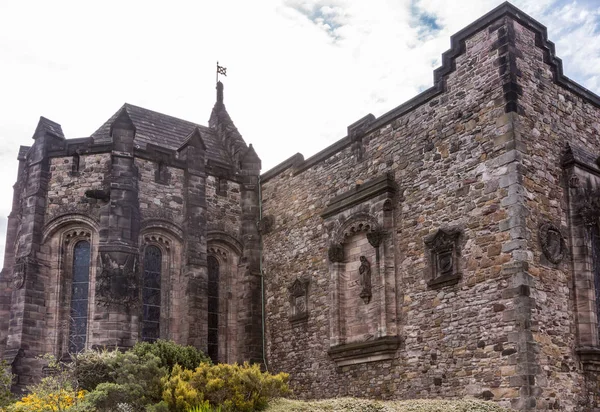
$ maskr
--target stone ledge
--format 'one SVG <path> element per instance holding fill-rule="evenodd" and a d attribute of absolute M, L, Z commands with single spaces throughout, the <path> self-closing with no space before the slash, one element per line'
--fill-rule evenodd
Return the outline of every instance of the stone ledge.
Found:
<path fill-rule="evenodd" d="M 591 371 L 600 372 L 600 348 L 596 347 L 576 347 L 576 352 L 579 356 L 582 364 L 585 371 Z"/>
<path fill-rule="evenodd" d="M 436 289 L 457 284 L 461 278 L 461 274 L 453 274 L 449 275 L 443 276 L 430 280 L 427 284 L 429 288 Z"/>
<path fill-rule="evenodd" d="M 294 323 L 292 324 L 299 323 L 304 323 L 308 321 L 309 316 L 308 312 L 307 312 L 297 315 L 290 316 L 289 319 L 290 323 Z"/>
<path fill-rule="evenodd" d="M 392 176 L 389 173 L 382 176 L 371 180 L 355 187 L 347 192 L 337 196 L 330 200 L 329 204 L 325 210 L 321 215 L 323 218 L 327 218 L 381 194 L 389 194 L 390 197 L 394 195 L 396 191 L 396 186 Z"/>
<path fill-rule="evenodd" d="M 330 348 L 328 351 L 329 356 L 334 360 L 339 367 L 364 363 L 393 359 L 396 352 L 400 345 L 400 338 L 397 336 L 389 336 L 370 341 L 338 345 Z"/>

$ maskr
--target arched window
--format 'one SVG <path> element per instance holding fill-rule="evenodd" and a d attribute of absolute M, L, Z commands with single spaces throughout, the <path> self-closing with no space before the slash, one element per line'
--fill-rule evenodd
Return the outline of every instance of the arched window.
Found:
<path fill-rule="evenodd" d="M 142 289 L 142 341 L 152 342 L 156 340 L 160 337 L 160 320 L 161 298 L 161 276 L 162 254 L 160 249 L 154 245 L 150 245 L 145 248 L 144 263 L 144 269 Z"/>
<path fill-rule="evenodd" d="M 208 334 L 207 339 L 208 343 L 207 347 L 208 355 L 214 363 L 218 363 L 218 356 L 219 338 L 218 334 L 219 318 L 219 262 L 214 256 L 208 256 L 207 260 L 208 270 Z"/>
<path fill-rule="evenodd" d="M 74 353 L 82 351 L 85 347 L 87 331 L 89 284 L 90 277 L 89 273 L 90 269 L 90 242 L 86 241 L 80 241 L 74 246 L 73 257 L 73 272 L 71 294 L 71 307 L 70 314 L 71 322 L 69 334 L 69 352 Z"/>

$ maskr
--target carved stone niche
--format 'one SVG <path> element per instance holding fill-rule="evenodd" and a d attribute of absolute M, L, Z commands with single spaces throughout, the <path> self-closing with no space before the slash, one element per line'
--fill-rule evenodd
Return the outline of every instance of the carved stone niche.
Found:
<path fill-rule="evenodd" d="M 598 154 L 589 152 L 587 149 L 568 143 L 561 162 L 564 170 L 565 187 L 568 191 L 568 202 L 570 249 L 568 254 L 573 263 L 573 278 L 577 333 L 577 344 L 576 351 L 585 371 L 600 371 L 600 335 L 599 331 L 600 303 L 600 168 L 597 162 Z M 548 244 L 548 254 L 557 261 L 567 256 L 566 247 L 556 240 L 560 235 L 551 232 L 551 227 L 547 227 L 554 240 L 547 240 Z M 540 231 L 540 243 L 545 244 L 541 226 Z"/>
<path fill-rule="evenodd" d="M 393 359 L 396 355 L 400 342 L 398 335 L 397 286 L 394 252 L 394 207 L 396 186 L 392 175 L 384 175 L 351 188 L 346 192 L 332 198 L 321 215 L 330 237 L 330 246 L 327 252 L 330 275 L 329 289 L 330 297 L 329 313 L 330 319 L 329 356 L 338 366 L 342 366 Z"/>
<path fill-rule="evenodd" d="M 429 256 L 429 277 L 428 286 L 431 288 L 438 288 L 457 284 L 461 277 L 459 269 L 459 259 L 460 255 L 459 246 L 459 239 L 461 235 L 461 231 L 457 229 L 440 229 L 435 233 L 424 240 L 424 242 L 428 250 Z"/>
<path fill-rule="evenodd" d="M 305 279 L 296 279 L 288 289 L 290 293 L 290 315 L 289 319 L 292 323 L 305 321 L 309 318 L 308 303 L 308 294 L 309 280 Z"/>

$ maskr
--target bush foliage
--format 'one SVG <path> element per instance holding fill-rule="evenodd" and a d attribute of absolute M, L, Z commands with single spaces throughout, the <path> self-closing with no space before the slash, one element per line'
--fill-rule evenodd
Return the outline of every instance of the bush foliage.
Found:
<path fill-rule="evenodd" d="M 225 364 L 213 365 L 203 353 L 189 346 L 185 347 L 166 341 L 159 341 L 155 343 L 140 343 L 127 352 L 103 350 L 92 350 L 73 355 L 70 362 L 58 362 L 50 356 L 44 357 L 48 364 L 50 375 L 43 379 L 39 384 L 29 387 L 30 394 L 8 407 L 7 412 L 44 412 L 48 411 L 91 412 L 177 412 L 206 412 L 251 411 L 264 409 L 271 398 L 280 396 L 288 392 L 288 375 L 283 373 L 276 375 L 261 372 L 259 365 L 229 365 Z"/>
<path fill-rule="evenodd" d="M 203 363 L 212 363 L 210 359 L 201 351 L 191 346 L 185 346 L 179 345 L 173 342 L 159 339 L 155 343 L 139 342 L 133 347 L 132 352 L 141 358 L 145 357 L 146 355 L 151 354 L 159 358 L 161 367 L 166 367 L 170 374 L 176 364 L 185 369 L 193 370 Z"/>
<path fill-rule="evenodd" d="M 171 376 L 164 380 L 164 386 L 163 399 L 172 412 L 184 412 L 207 401 L 213 407 L 221 406 L 224 411 L 236 411 L 245 412 L 265 409 L 270 399 L 281 396 L 289 392 L 288 383 L 289 375 L 284 373 L 273 375 L 261 372 L 259 365 L 220 364 L 212 366 L 207 364 L 202 364 L 193 371 L 183 369 L 177 366 L 173 370 Z"/>

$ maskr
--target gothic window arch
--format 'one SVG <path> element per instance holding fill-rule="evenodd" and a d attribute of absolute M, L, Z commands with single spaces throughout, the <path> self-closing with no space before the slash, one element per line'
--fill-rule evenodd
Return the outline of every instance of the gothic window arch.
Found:
<path fill-rule="evenodd" d="M 50 261 L 51 275 L 55 272 L 57 287 L 49 289 L 56 291 L 47 298 L 51 301 L 56 301 L 55 328 L 55 337 L 56 353 L 61 357 L 80 352 L 84 350 L 90 346 L 90 328 L 94 310 L 93 300 L 94 296 L 95 259 L 97 251 L 97 241 L 95 231 L 83 224 L 70 224 L 58 231 L 53 237 L 49 238 L 50 244 L 60 251 L 57 264 Z"/>
<path fill-rule="evenodd" d="M 238 305 L 242 298 L 242 291 L 238 277 L 243 275 L 246 266 L 240 263 L 242 247 L 237 240 L 223 232 L 216 231 L 208 233 L 207 255 L 208 275 L 209 281 L 207 295 L 208 324 L 207 335 L 209 354 L 216 354 L 210 358 L 222 363 L 231 363 L 239 360 L 238 355 L 241 351 L 244 343 L 237 338 L 238 329 L 237 319 L 232 314 L 238 313 Z"/>
<path fill-rule="evenodd" d="M 141 305 L 139 314 L 140 318 L 140 337 L 142 341 L 152 342 L 158 339 L 178 339 L 172 334 L 170 325 L 173 321 L 173 315 L 171 307 L 171 295 L 173 287 L 173 280 L 179 269 L 179 264 L 180 242 L 169 233 L 158 228 L 148 228 L 142 234 L 142 248 L 140 253 L 141 271 L 140 281 Z"/>

